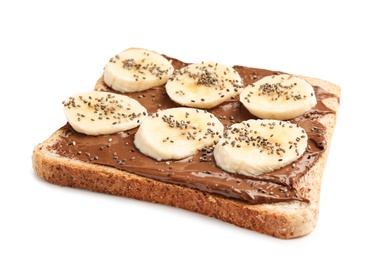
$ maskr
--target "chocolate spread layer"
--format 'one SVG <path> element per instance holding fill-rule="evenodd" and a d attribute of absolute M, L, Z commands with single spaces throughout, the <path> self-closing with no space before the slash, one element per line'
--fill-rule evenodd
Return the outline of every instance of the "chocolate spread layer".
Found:
<path fill-rule="evenodd" d="M 217 195 L 246 202 L 252 204 L 268 203 L 294 200 L 308 202 L 306 198 L 301 197 L 293 187 L 300 177 L 306 174 L 319 157 L 328 148 L 324 134 L 325 127 L 314 119 L 325 114 L 334 112 L 325 106 L 322 102 L 323 98 L 336 97 L 317 86 L 313 86 L 317 99 L 317 105 L 303 115 L 289 121 L 299 125 L 306 130 L 308 137 L 308 148 L 300 159 L 294 163 L 275 171 L 255 176 L 246 176 L 227 172 L 216 166 L 212 148 L 206 148 L 187 158 L 180 160 L 157 161 L 142 154 L 134 145 L 134 138 L 137 128 L 131 130 L 109 135 L 97 136 L 90 136 L 76 132 L 67 124 L 61 128 L 65 131 L 64 137 L 52 147 L 60 155 L 90 163 L 109 166 L 135 174 L 160 181 L 184 186 Z M 159 109 L 165 109 L 178 106 L 168 96 L 165 90 L 165 86 L 158 86 L 145 91 L 125 94 L 139 101 L 147 110 L 149 114 L 155 112 Z M 256 117 L 250 114 L 239 101 L 237 96 L 208 111 L 216 115 L 225 126 Z M 245 86 L 269 75 L 279 74 L 283 72 L 238 66 L 232 67 L 239 73 Z M 168 57 L 175 69 L 179 69 L 188 64 L 175 59 Z M 100 79 L 99 83 L 103 84 L 103 91 L 115 92 Z"/>

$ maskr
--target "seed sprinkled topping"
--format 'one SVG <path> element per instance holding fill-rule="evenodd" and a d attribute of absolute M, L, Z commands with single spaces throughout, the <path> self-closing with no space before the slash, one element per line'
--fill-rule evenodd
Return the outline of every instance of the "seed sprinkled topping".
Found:
<path fill-rule="evenodd" d="M 288 146 L 281 143 L 279 137 L 277 140 L 274 134 L 270 132 L 277 128 L 285 128 L 287 124 L 281 120 L 278 124 L 276 121 L 268 122 L 261 122 L 260 126 L 266 128 L 263 133 L 252 128 L 248 121 L 241 122 L 241 127 L 237 127 L 233 126 L 227 126 L 224 131 L 223 138 L 221 145 L 224 146 L 229 144 L 233 147 L 240 148 L 248 146 L 255 148 L 260 150 L 260 153 L 264 152 L 268 154 L 273 154 L 277 155 L 282 156 L 286 153 L 286 149 L 294 149 L 298 155 L 297 147 L 298 143 L 301 139 L 307 136 L 301 132 L 301 135 L 288 142 Z M 290 125 L 290 129 L 294 125 Z M 296 127 L 300 127 L 297 124 Z M 283 161 L 280 158 L 279 161 Z"/>
<path fill-rule="evenodd" d="M 191 113 L 185 113 L 185 120 L 181 119 L 177 119 L 174 115 L 167 115 L 165 114 L 160 117 L 162 121 L 166 123 L 170 128 L 179 129 L 180 131 L 180 135 L 188 140 L 199 141 L 203 139 L 211 138 L 215 140 L 219 139 L 220 132 L 215 131 L 211 128 L 216 124 L 211 121 L 213 115 L 205 111 L 196 109 L 194 114 L 203 113 L 208 114 L 210 122 L 203 124 L 210 127 L 204 128 L 200 127 L 202 123 L 196 121 L 196 115 L 193 116 Z M 162 140 L 162 142 L 167 143 L 174 143 L 174 140 L 170 140 L 169 135 Z M 154 117 L 159 117 L 159 113 L 156 113 L 151 116 Z"/>
<path fill-rule="evenodd" d="M 123 69 L 134 72 L 133 76 L 136 82 L 137 81 L 146 79 L 146 74 L 148 73 L 160 79 L 164 76 L 166 76 L 170 74 L 170 70 L 169 69 L 161 68 L 163 67 L 145 58 L 139 59 L 127 58 L 125 59 L 120 61 Z M 114 63 L 118 62 L 115 60 L 120 60 L 119 56 L 118 55 L 118 59 L 116 55 L 116 59 L 112 58 L 110 62 Z M 147 57 L 150 55 L 149 52 L 145 52 L 144 51 L 143 56 Z"/>
<path fill-rule="evenodd" d="M 219 83 L 218 77 L 217 73 L 213 72 L 210 72 L 206 67 L 202 67 L 201 66 L 200 71 L 197 75 L 193 76 L 195 75 L 192 76 L 197 79 L 196 85 L 204 85 L 209 87 L 220 84 Z"/>
<path fill-rule="evenodd" d="M 292 90 L 297 84 L 296 82 L 289 84 L 283 84 L 284 78 L 282 78 L 282 82 L 270 83 L 267 82 L 263 84 L 259 85 L 254 85 L 253 83 L 252 87 L 257 87 L 258 95 L 258 96 L 262 96 L 261 95 L 270 97 L 272 101 L 279 100 L 277 99 L 283 98 L 286 100 L 291 100 L 297 101 L 295 100 L 305 99 L 306 97 L 304 94 L 303 96 L 299 93 L 297 93 Z M 253 95 L 253 92 L 248 93 Z"/>
<path fill-rule="evenodd" d="M 82 113 L 76 113 L 78 121 L 82 120 L 87 117 L 92 122 L 99 120 L 110 120 L 112 125 L 118 124 L 129 121 L 137 120 L 141 117 L 146 115 L 146 112 L 140 113 L 131 112 L 131 104 L 126 101 L 118 98 L 113 94 L 108 93 L 106 96 L 98 97 L 87 96 L 81 95 L 68 98 L 68 100 L 62 102 L 65 108 L 69 109 L 82 108 L 88 107 L 86 115 Z"/>
<path fill-rule="evenodd" d="M 171 99 L 180 104 L 190 107 L 195 107 L 208 109 L 217 105 L 227 99 L 231 99 L 238 95 L 244 87 L 242 80 L 237 71 L 225 65 L 212 62 L 203 62 L 201 63 L 191 64 L 173 72 L 166 85 L 167 92 L 171 98 Z"/>
<path fill-rule="evenodd" d="M 213 87 L 220 90 L 228 92 L 230 91 L 226 87 L 226 82 L 230 83 L 235 88 L 235 92 L 236 90 L 242 87 L 241 80 L 235 80 L 229 79 L 229 74 L 237 74 L 237 71 L 230 71 L 228 68 L 222 72 L 222 69 L 219 68 L 217 63 L 213 65 L 212 63 L 206 63 L 202 62 L 201 64 L 196 66 L 194 72 L 192 68 L 186 67 L 180 70 L 176 70 L 172 75 L 169 80 L 172 81 L 179 80 L 179 76 L 186 75 L 194 81 L 196 85 L 202 85 L 208 87 Z M 180 94 L 182 95 L 186 94 L 181 91 Z"/>

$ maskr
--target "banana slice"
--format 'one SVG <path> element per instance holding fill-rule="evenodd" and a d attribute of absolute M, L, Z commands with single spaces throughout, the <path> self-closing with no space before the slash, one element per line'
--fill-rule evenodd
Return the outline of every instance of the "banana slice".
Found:
<path fill-rule="evenodd" d="M 250 113 L 260 118 L 285 120 L 300 116 L 317 104 L 313 87 L 304 80 L 294 76 L 285 74 L 278 75 L 267 76 L 245 88 L 240 95 L 240 100 Z"/>
<path fill-rule="evenodd" d="M 173 159 L 182 159 L 195 154 L 201 149 L 205 147 L 212 146 L 217 142 L 223 133 L 223 125 L 214 115 L 204 110 L 182 107 L 177 107 L 159 111 L 153 114 L 143 121 L 138 130 L 135 136 L 134 142 L 137 148 L 143 153 L 159 161 Z"/>
<path fill-rule="evenodd" d="M 278 120 L 260 119 L 256 120 L 252 119 L 236 124 L 232 125 L 224 131 L 223 139 L 222 137 L 214 148 L 214 157 L 217 165 L 226 171 L 236 173 L 247 175 L 257 175 L 275 170 L 287 165 L 295 161 L 302 156 L 307 146 L 308 137 L 304 129 L 295 124 L 288 122 Z"/>
<path fill-rule="evenodd" d="M 106 92 L 92 91 L 89 92 L 77 94 L 63 101 L 65 115 L 70 125 L 78 132 L 90 135 L 102 135 L 115 133 L 131 129 L 137 126 L 148 116 L 147 111 L 139 102 L 129 97 L 117 94 Z"/>
<path fill-rule="evenodd" d="M 146 49 L 130 48 L 111 58 L 104 68 L 104 81 L 107 85 L 115 90 L 122 92 L 133 92 L 142 91 L 156 86 L 160 86 L 166 83 L 169 78 L 173 73 L 174 69 L 170 62 L 163 56 L 155 52 Z"/>
<path fill-rule="evenodd" d="M 200 63 L 192 64 L 174 72 L 173 76 L 169 79 L 166 85 L 166 91 L 170 98 L 177 103 L 187 107 L 190 107 L 206 109 L 212 108 L 218 105 L 234 96 L 238 95 L 242 89 L 242 81 L 238 73 L 232 68 L 225 65 L 214 62 L 204 62 Z"/>

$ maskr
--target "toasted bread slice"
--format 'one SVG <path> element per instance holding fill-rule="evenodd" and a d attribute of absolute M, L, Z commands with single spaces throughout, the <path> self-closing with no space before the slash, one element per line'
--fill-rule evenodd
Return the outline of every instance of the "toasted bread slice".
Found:
<path fill-rule="evenodd" d="M 63 155 L 57 151 L 57 144 L 67 136 L 67 130 L 63 127 L 55 132 L 46 140 L 35 147 L 32 156 L 32 161 L 35 172 L 42 178 L 49 182 L 57 185 L 83 189 L 173 206 L 219 219 L 237 226 L 270 235 L 274 237 L 287 239 L 303 236 L 314 230 L 318 219 L 321 184 L 330 144 L 335 127 L 339 103 L 340 89 L 337 85 L 315 78 L 299 76 L 314 86 L 318 86 L 324 91 L 331 94 L 321 101 L 334 113 L 319 114 L 315 119 L 325 127 L 324 135 L 328 144 L 326 149 L 322 152 L 317 160 L 312 164 L 310 169 L 294 183 L 293 187 L 305 201 L 296 200 L 280 202 L 251 204 L 245 201 L 222 196 L 191 187 L 166 182 L 147 177 L 127 171 L 104 165 L 87 162 Z M 96 85 L 95 90 L 106 90 L 107 88 L 101 77 Z"/>

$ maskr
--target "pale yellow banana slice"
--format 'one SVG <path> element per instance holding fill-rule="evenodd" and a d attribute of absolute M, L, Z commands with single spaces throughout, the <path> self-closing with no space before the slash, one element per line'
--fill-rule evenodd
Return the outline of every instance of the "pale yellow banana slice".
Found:
<path fill-rule="evenodd" d="M 240 93 L 240 100 L 250 113 L 260 118 L 286 120 L 302 115 L 317 103 L 313 87 L 304 80 L 295 76 L 284 74 L 279 75 L 267 76 L 247 87 Z"/>
<path fill-rule="evenodd" d="M 242 91 L 242 81 L 238 73 L 231 67 L 215 62 L 203 62 L 199 63 L 191 64 L 179 70 L 174 72 L 173 76 L 169 79 L 166 85 L 166 90 L 170 98 L 177 103 L 184 106 L 205 109 L 212 108 L 237 95 Z"/>
<path fill-rule="evenodd" d="M 142 153 L 159 161 L 173 159 L 182 159 L 195 154 L 202 148 L 212 146 L 217 142 L 223 133 L 223 125 L 214 115 L 204 110 L 182 107 L 172 108 L 156 112 L 143 121 L 138 130 L 135 136 L 134 142 L 136 146 Z"/>
<path fill-rule="evenodd" d="M 302 156 L 307 146 L 308 137 L 304 129 L 295 124 L 288 122 L 277 120 L 261 119 L 255 120 L 251 119 L 237 124 L 232 125 L 224 131 L 224 134 L 217 144 L 214 149 L 214 157 L 217 165 L 224 170 L 229 172 L 247 175 L 257 175 L 275 170 L 287 165 L 295 161 Z"/>
<path fill-rule="evenodd" d="M 83 133 L 89 135 L 102 135 L 115 133 L 128 130 L 136 127 L 148 116 L 147 111 L 139 102 L 129 97 L 123 95 L 97 91 L 88 92 L 77 94 L 63 101 L 65 115 L 68 122 L 77 132 Z"/>
<path fill-rule="evenodd" d="M 173 73 L 174 69 L 169 60 L 156 52 L 144 49 L 130 48 L 111 58 L 105 66 L 103 75 L 105 83 L 110 87 L 120 92 L 133 92 L 142 91 L 153 87 L 160 86 L 166 83 L 168 79 Z"/>

